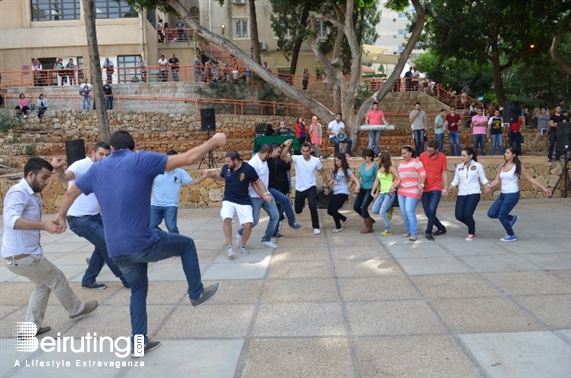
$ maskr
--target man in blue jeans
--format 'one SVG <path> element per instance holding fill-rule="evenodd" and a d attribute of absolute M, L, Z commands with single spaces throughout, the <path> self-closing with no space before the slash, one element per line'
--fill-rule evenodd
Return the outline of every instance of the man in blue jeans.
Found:
<path fill-rule="evenodd" d="M 446 233 L 446 228 L 439 220 L 436 215 L 439 202 L 442 194 L 448 196 L 447 185 L 448 187 L 447 164 L 447 159 L 445 155 L 438 151 L 439 143 L 437 140 L 431 140 L 427 145 L 427 150 L 421 154 L 419 159 L 422 163 L 426 171 L 426 179 L 424 185 L 420 185 L 423 189 L 422 194 L 422 202 L 425 214 L 428 219 L 426 231 L 426 238 L 430 241 L 434 241 L 434 235 L 441 235 Z M 437 226 L 437 231 L 433 233 L 434 226 Z"/>
<path fill-rule="evenodd" d="M 192 305 L 197 307 L 216 295 L 220 287 L 219 282 L 204 289 L 201 279 L 200 269 L 194 240 L 182 235 L 166 233 L 149 227 L 151 210 L 150 199 L 154 178 L 158 175 L 176 168 L 197 163 L 208 151 L 226 143 L 226 134 L 218 133 L 205 143 L 182 154 L 167 156 L 153 152 L 141 151 L 135 152 L 135 142 L 129 132 L 120 130 L 112 135 L 110 142 L 113 151 L 110 156 L 94 164 L 64 195 L 60 210 L 54 220 L 64 231 L 66 226 L 65 217 L 74 200 L 82 193 L 87 194 L 95 193 L 99 203 L 105 227 L 105 238 L 109 254 L 120 269 L 131 288 L 130 313 L 133 341 L 136 335 L 144 335 L 144 354 L 161 346 L 159 341 L 149 341 L 147 337 L 147 320 L 146 303 L 148 291 L 148 264 L 179 255 L 188 285 L 188 294 Z"/>
<path fill-rule="evenodd" d="M 106 263 L 114 275 L 119 278 L 125 287 L 130 288 L 118 266 L 109 257 L 105 241 L 103 224 L 97 199 L 94 194 L 87 195 L 81 194 L 70 208 L 67 214 L 70 229 L 77 235 L 88 240 L 95 248 L 91 256 L 88 260 L 88 267 L 82 279 L 82 287 L 93 289 L 107 289 L 106 285 L 95 280 Z M 98 142 L 93 148 L 91 156 L 75 162 L 65 170 L 63 160 L 55 157 L 52 161 L 55 180 L 61 184 L 69 183 L 68 188 L 72 188 L 76 180 L 82 177 L 91 167 L 93 163 L 105 159 L 110 153 L 110 146 L 104 142 Z"/>
<path fill-rule="evenodd" d="M 182 184 L 191 185 L 199 184 L 207 178 L 207 171 L 205 170 L 200 178 L 193 180 L 187 172 L 180 168 L 175 168 L 174 170 L 165 172 L 154 179 L 152 191 L 151 204 L 151 220 L 150 227 L 158 229 L 160 224 L 164 219 L 165 225 L 169 233 L 179 233 L 177 225 L 178 208 L 180 196 L 180 191 Z M 165 154 L 168 156 L 179 154 L 174 150 L 170 150 Z"/>

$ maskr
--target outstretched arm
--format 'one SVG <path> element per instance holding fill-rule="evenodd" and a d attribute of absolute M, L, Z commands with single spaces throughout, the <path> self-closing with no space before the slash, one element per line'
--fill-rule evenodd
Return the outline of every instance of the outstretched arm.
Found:
<path fill-rule="evenodd" d="M 216 133 L 213 137 L 206 142 L 201 145 L 190 150 L 182 154 L 170 155 L 167 161 L 165 170 L 170 171 L 174 169 L 193 164 L 199 161 L 203 157 L 212 149 L 226 143 L 226 135 L 223 133 Z"/>
<path fill-rule="evenodd" d="M 293 141 L 292 139 L 289 139 L 284 142 L 284 147 L 283 149 L 280 157 L 283 161 L 291 163 L 293 160 L 291 156 L 289 154 L 289 150 L 290 152 Z"/>
<path fill-rule="evenodd" d="M 75 175 L 73 171 L 65 170 L 64 166 L 65 164 L 62 158 L 53 158 L 51 163 L 54 168 L 54 173 L 53 177 L 58 183 L 63 184 L 75 179 Z"/>

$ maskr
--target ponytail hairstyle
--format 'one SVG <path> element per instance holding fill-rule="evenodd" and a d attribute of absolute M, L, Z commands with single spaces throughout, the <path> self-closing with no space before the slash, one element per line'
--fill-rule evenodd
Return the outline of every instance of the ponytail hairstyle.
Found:
<path fill-rule="evenodd" d="M 462 149 L 462 151 L 466 152 L 468 155 L 472 155 L 472 160 L 477 162 L 477 152 L 471 147 L 467 146 Z"/>
<path fill-rule="evenodd" d="M 380 164 L 383 168 L 385 174 L 388 174 L 391 166 L 392 166 L 392 160 L 389 152 L 385 150 L 380 152 L 379 157 L 379 162 Z"/>
<path fill-rule="evenodd" d="M 406 145 L 402 147 L 402 150 L 406 150 L 412 154 L 412 158 L 416 158 L 416 154 L 414 149 L 409 145 Z"/>
<path fill-rule="evenodd" d="M 521 173 L 521 164 L 522 164 L 518 156 L 520 155 L 520 149 L 515 146 L 510 146 L 506 149 L 509 150 L 514 156 L 513 161 L 516 168 L 515 173 L 519 179 Z M 502 167 L 506 165 L 507 162 L 502 165 Z"/>

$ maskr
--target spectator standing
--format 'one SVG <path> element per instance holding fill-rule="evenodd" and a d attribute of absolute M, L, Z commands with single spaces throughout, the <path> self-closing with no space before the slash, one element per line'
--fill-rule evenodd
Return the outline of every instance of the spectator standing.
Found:
<path fill-rule="evenodd" d="M 323 87 L 324 85 L 324 90 L 327 91 L 331 90 L 332 87 L 331 87 L 329 79 L 327 75 L 327 74 L 324 73 L 322 77 Z"/>
<path fill-rule="evenodd" d="M 406 72 L 404 76 L 405 78 L 405 90 L 408 91 L 412 91 L 413 89 L 412 80 L 413 68 L 411 67 L 410 66 L 409 71 Z"/>
<path fill-rule="evenodd" d="M 464 104 L 467 102 L 469 94 L 470 94 L 470 88 L 468 82 L 462 89 L 461 100 L 462 104 Z"/>
<path fill-rule="evenodd" d="M 305 68 L 303 72 L 302 79 L 302 84 L 303 90 L 307 90 L 308 85 L 310 77 L 311 76 L 307 68 Z"/>
<path fill-rule="evenodd" d="M 306 134 L 308 130 L 308 128 L 304 121 L 302 117 L 299 117 L 294 127 L 296 136 L 300 145 L 306 141 Z"/>
<path fill-rule="evenodd" d="M 159 69 L 159 73 L 160 81 L 165 83 L 168 79 L 168 61 L 165 59 L 164 55 L 160 55 L 160 59 L 158 61 Z"/>
<path fill-rule="evenodd" d="M 146 62 L 141 55 L 139 55 L 138 60 L 136 64 L 140 72 L 141 76 L 141 80 L 142 82 L 146 82 L 147 80 L 147 64 Z"/>
<path fill-rule="evenodd" d="M 157 28 L 158 42 L 160 43 L 164 43 L 165 41 L 165 37 L 163 20 L 161 19 L 159 19 L 157 24 Z"/>
<path fill-rule="evenodd" d="M 103 87 L 103 89 L 105 97 L 105 106 L 107 110 L 112 110 L 113 108 L 113 95 L 111 83 L 108 79 L 106 83 Z"/>
<path fill-rule="evenodd" d="M 26 97 L 24 93 L 20 93 L 19 98 L 18 104 L 16 107 L 18 118 L 23 112 L 24 116 L 24 120 L 25 118 L 26 120 L 29 109 L 29 101 Z"/>
<path fill-rule="evenodd" d="M 185 41 L 187 40 L 187 36 L 184 22 L 179 17 L 177 24 L 176 23 L 178 34 L 178 40 L 181 41 Z"/>
<path fill-rule="evenodd" d="M 43 86 L 45 85 L 43 75 L 42 69 L 43 69 L 42 65 L 39 60 L 40 59 L 34 58 L 33 61 L 32 67 L 34 79 L 34 86 Z"/>
<path fill-rule="evenodd" d="M 309 127 L 309 131 L 310 141 L 313 147 L 315 155 L 318 159 L 320 156 L 320 148 L 322 141 L 322 132 L 323 132 L 321 124 L 317 123 L 317 116 L 312 116 L 312 122 Z"/>
<path fill-rule="evenodd" d="M 511 122 L 509 125 L 509 132 L 508 136 L 510 145 L 513 146 L 517 147 L 518 151 L 519 151 L 518 154 L 521 154 L 521 131 L 523 127 L 523 117 L 519 116 L 517 121 L 515 122 Z"/>
<path fill-rule="evenodd" d="M 173 81 L 178 82 L 179 80 L 179 59 L 175 56 L 174 52 L 168 61 L 169 65 L 171 68 L 171 70 Z"/>
<path fill-rule="evenodd" d="M 555 113 L 550 117 L 549 124 L 549 139 L 548 162 L 552 161 L 553 151 L 555 148 L 556 152 L 556 160 L 561 160 L 561 151 L 558 150 L 556 145 L 557 139 L 557 123 L 568 122 L 568 118 L 563 114 L 563 108 L 561 104 L 558 104 L 555 109 Z"/>
<path fill-rule="evenodd" d="M 89 82 L 89 78 L 85 77 L 85 82 L 80 85 L 80 88 L 79 93 L 82 97 L 82 109 L 85 110 L 90 110 L 91 108 L 91 93 L 93 88 L 91 84 Z"/>
<path fill-rule="evenodd" d="M 480 148 L 480 154 L 481 156 L 485 155 L 486 149 L 486 140 L 488 121 L 488 117 L 484 113 L 484 108 L 478 106 L 477 115 L 473 116 L 472 118 L 473 142 L 474 148 L 477 152 L 479 144 Z"/>
<path fill-rule="evenodd" d="M 56 86 L 57 85 L 64 85 L 64 80 L 63 78 L 65 73 L 64 72 L 64 67 L 63 60 L 62 58 L 58 58 L 54 66 L 54 70 L 56 70 L 57 80 Z"/>
<path fill-rule="evenodd" d="M 70 58 L 68 62 L 65 67 L 66 67 L 67 71 L 66 70 L 65 81 L 70 83 L 68 84 L 73 86 L 75 82 L 76 84 L 75 75 L 75 69 L 76 67 L 74 63 L 73 59 Z"/>
<path fill-rule="evenodd" d="M 38 111 L 37 114 L 38 118 L 40 118 L 41 119 L 45 111 L 47 110 L 48 102 L 44 95 L 42 94 L 40 94 L 38 98 L 36 103 Z"/>
<path fill-rule="evenodd" d="M 107 79 L 107 81 L 112 82 L 112 76 L 114 72 L 114 63 L 107 57 L 106 57 L 102 67 L 104 68 L 106 73 Z"/>
<path fill-rule="evenodd" d="M 427 117 L 425 111 L 421 110 L 421 106 L 420 102 L 415 102 L 415 109 L 410 113 L 409 118 L 411 125 L 414 140 L 415 144 L 415 154 L 418 155 L 424 151 L 424 144 L 426 139 L 426 135 Z"/>
<path fill-rule="evenodd" d="M 549 125 L 550 117 L 547 113 L 547 109 L 543 106 L 540 110 L 540 112 L 536 120 L 537 129 L 537 133 L 532 143 L 531 151 L 533 152 L 540 140 L 549 137 Z M 543 149 L 543 153 L 547 153 L 547 146 L 548 142 L 547 141 Z"/>
<path fill-rule="evenodd" d="M 199 59 L 197 56 L 193 62 L 193 66 L 194 80 L 196 82 L 200 82 L 204 80 L 203 75 L 202 67 L 202 63 Z"/>
<path fill-rule="evenodd" d="M 435 136 L 439 143 L 439 152 L 444 153 L 444 130 L 446 115 L 446 111 L 445 109 L 441 109 L 440 114 L 435 118 L 434 125 L 434 132 Z"/>
<path fill-rule="evenodd" d="M 491 155 L 494 155 L 496 150 L 496 146 L 498 146 L 499 154 L 503 155 L 504 151 L 503 150 L 503 121 L 500 115 L 500 110 L 495 110 L 493 115 L 488 121 L 488 135 L 491 139 Z"/>
<path fill-rule="evenodd" d="M 450 156 L 460 156 L 459 130 L 460 120 L 461 122 L 461 116 L 456 113 L 456 108 L 451 106 L 450 112 L 445 119 L 445 126 L 447 127 L 450 144 Z"/>
<path fill-rule="evenodd" d="M 426 173 L 423 164 L 414 156 L 414 152 L 411 146 L 406 145 L 401 149 L 402 160 L 398 167 L 398 173 L 401 179 L 401 182 L 398 189 L 398 199 L 401 212 L 406 231 L 403 237 L 408 237 L 410 241 L 415 241 L 418 239 L 416 207 L 421 198 L 423 189 L 425 185 Z"/>

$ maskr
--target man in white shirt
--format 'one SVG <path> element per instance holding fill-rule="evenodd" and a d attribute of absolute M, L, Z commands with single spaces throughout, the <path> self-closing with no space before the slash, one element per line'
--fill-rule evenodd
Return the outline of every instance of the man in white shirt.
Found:
<path fill-rule="evenodd" d="M 168 79 L 168 60 L 166 60 L 164 55 L 161 55 L 159 61 L 158 59 L 159 71 L 160 81 L 165 83 Z"/>
<path fill-rule="evenodd" d="M 320 229 L 318 212 L 317 211 L 317 185 L 315 173 L 319 172 L 323 180 L 324 184 L 328 182 L 327 176 L 319 159 L 315 157 L 311 156 L 312 147 L 310 143 L 304 142 L 301 146 L 301 155 L 290 156 L 289 153 L 294 140 L 290 139 L 284 142 L 284 147 L 281 154 L 281 159 L 294 164 L 296 173 L 296 182 L 295 186 L 296 192 L 294 205 L 295 213 L 301 214 L 307 198 L 310 211 L 313 230 L 314 234 L 318 236 L 321 232 Z"/>
<path fill-rule="evenodd" d="M 93 89 L 92 84 L 89 83 L 89 78 L 85 78 L 85 82 L 81 84 L 80 85 L 80 90 L 79 92 L 82 97 L 82 109 L 85 110 L 90 110 L 91 108 L 91 93 Z"/>
<path fill-rule="evenodd" d="M 339 145 L 340 141 L 337 137 L 340 132 L 346 133 L 345 130 L 345 125 L 342 119 L 342 113 L 336 113 L 335 120 L 331 121 L 328 126 L 328 129 L 330 142 L 334 144 L 335 148 L 335 154 L 339 153 Z M 348 144 L 346 152 L 350 155 L 353 141 L 347 136 L 342 142 Z"/>
<path fill-rule="evenodd" d="M 35 323 L 36 329 L 33 336 L 50 331 L 51 327 L 47 326 L 42 326 L 47 308 L 49 297 L 52 290 L 70 317 L 74 318 L 92 312 L 98 305 L 97 301 L 82 303 L 70 287 L 64 273 L 44 257 L 40 241 L 40 231 L 46 231 L 52 234 L 62 232 L 57 223 L 41 220 L 42 201 L 38 194 L 48 185 L 53 169 L 52 165 L 45 160 L 38 157 L 31 157 L 24 167 L 24 178 L 17 184 L 11 187 L 4 198 L 3 219 L 4 230 L 2 240 L 1 256 L 6 260 L 6 268 L 13 273 L 26 278 L 36 285 L 29 300 L 25 321 Z"/>
<path fill-rule="evenodd" d="M 268 202 L 261 198 L 250 183 L 248 189 L 253 211 L 253 228 L 258 224 L 260 216 L 260 210 L 263 209 L 269 215 L 269 221 L 266 230 L 262 239 L 262 244 L 271 248 L 278 248 L 277 244 L 271 241 L 271 238 L 278 225 L 280 214 L 278 211 L 276 203 L 270 193 L 266 191 L 264 194 L 271 197 L 271 201 Z M 255 170 L 264 186 L 265 189 L 269 188 L 269 170 L 267 161 L 271 156 L 273 149 L 270 144 L 263 144 L 258 152 L 252 158 L 248 163 Z M 236 241 L 237 245 L 241 245 L 243 229 L 242 227 L 236 235 Z"/>
<path fill-rule="evenodd" d="M 70 228 L 75 234 L 88 240 L 95 248 L 89 260 L 87 269 L 82 279 L 82 287 L 93 289 L 107 289 L 106 285 L 95 280 L 106 262 L 112 273 L 122 281 L 124 287 L 129 288 L 128 284 L 119 268 L 108 255 L 104 234 L 103 223 L 97 199 L 93 193 L 87 196 L 82 193 L 74 202 L 67 214 L 67 218 Z M 61 184 L 69 182 L 68 189 L 88 171 L 94 163 L 107 157 L 110 153 L 110 146 L 104 142 L 98 142 L 94 147 L 91 156 L 74 162 L 66 171 L 64 167 L 64 161 L 60 158 L 54 158 L 52 162 L 55 180 Z"/>

